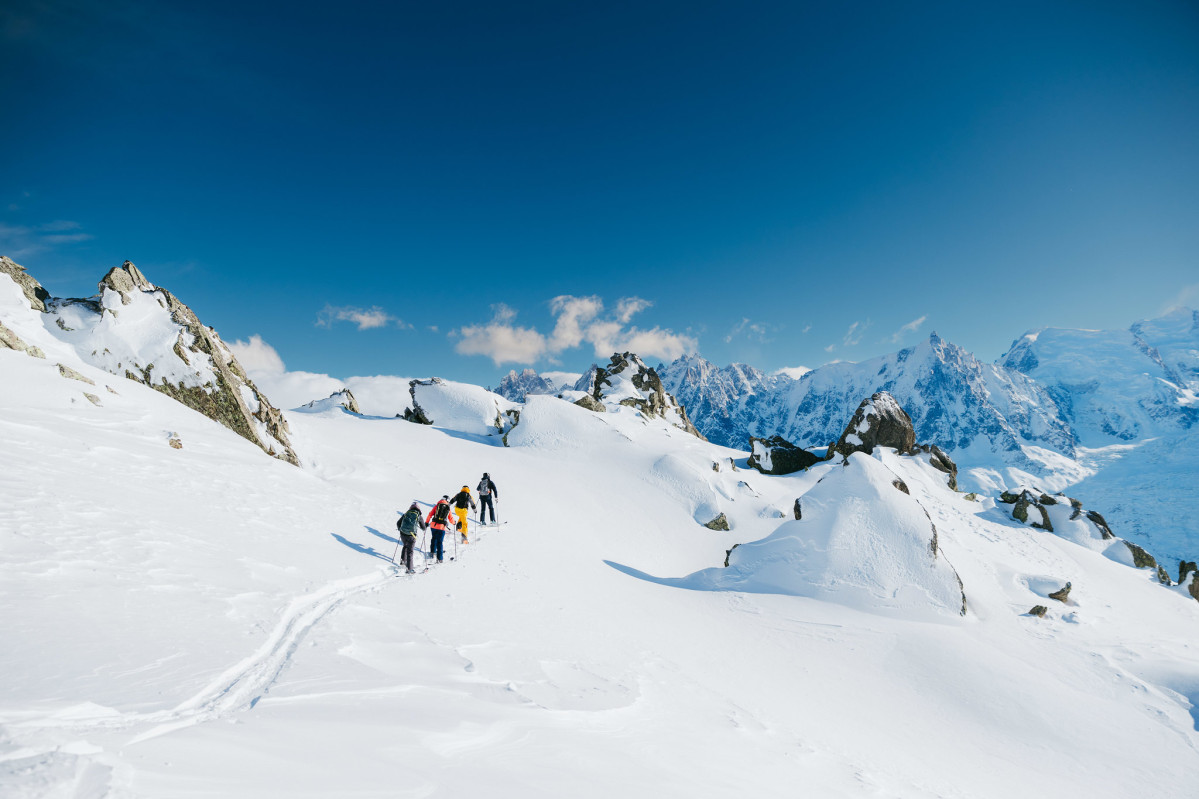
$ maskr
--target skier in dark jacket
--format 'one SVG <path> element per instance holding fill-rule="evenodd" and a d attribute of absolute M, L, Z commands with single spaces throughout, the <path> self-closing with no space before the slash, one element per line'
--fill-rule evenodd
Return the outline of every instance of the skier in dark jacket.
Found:
<path fill-rule="evenodd" d="M 444 538 L 447 527 L 454 523 L 450 521 L 451 513 L 451 507 L 448 495 L 444 495 L 430 511 L 425 520 L 431 532 L 430 555 L 436 557 L 438 563 L 443 562 L 444 555 L 443 546 Z"/>
<path fill-rule="evenodd" d="M 495 484 L 490 478 L 488 473 L 484 473 L 477 487 L 480 502 L 479 513 L 479 522 L 485 525 L 487 512 L 490 509 L 491 524 L 496 522 L 495 513 L 494 500 L 498 500 L 498 490 Z"/>
<path fill-rule="evenodd" d="M 422 519 L 418 503 L 414 501 L 397 522 L 397 528 L 400 534 L 403 549 L 402 550 L 401 561 L 407 569 L 407 573 L 414 573 L 413 562 L 413 555 L 416 539 L 417 530 L 427 529 L 427 523 Z"/>
<path fill-rule="evenodd" d="M 468 512 L 466 508 L 478 509 L 470 494 L 470 490 L 468 486 L 464 485 L 459 493 L 454 496 L 450 501 L 454 504 L 454 509 L 459 521 L 458 528 L 461 534 L 462 543 L 469 544 L 468 536 L 467 523 Z"/>

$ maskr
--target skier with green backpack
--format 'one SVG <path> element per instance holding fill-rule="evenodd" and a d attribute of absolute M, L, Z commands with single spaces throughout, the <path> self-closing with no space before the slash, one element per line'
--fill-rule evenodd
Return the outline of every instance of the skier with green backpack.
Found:
<path fill-rule="evenodd" d="M 421 518 L 421 511 L 418 504 L 415 500 L 397 522 L 397 528 L 400 534 L 403 549 L 401 559 L 409 574 L 414 573 L 413 562 L 413 555 L 417 531 L 428 528 L 427 522 Z"/>

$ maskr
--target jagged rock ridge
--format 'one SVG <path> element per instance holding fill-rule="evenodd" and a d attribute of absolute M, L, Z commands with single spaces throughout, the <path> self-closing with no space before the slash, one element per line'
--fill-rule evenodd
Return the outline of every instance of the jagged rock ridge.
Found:
<path fill-rule="evenodd" d="M 660 418 L 681 429 L 704 440 L 704 436 L 691 422 L 683 405 L 664 389 L 663 384 L 655 369 L 649 367 L 635 354 L 627 352 L 614 354 L 606 366 L 592 365 L 591 369 L 575 384 L 574 390 L 590 396 L 591 402 L 578 403 L 596 411 L 596 405 L 632 406 L 648 418 Z"/>
<path fill-rule="evenodd" d="M 204 325 L 190 308 L 165 289 L 154 286 L 130 261 L 109 271 L 99 283 L 97 296 L 83 299 L 54 298 L 10 259 L 0 259 L 0 268 L 18 283 L 34 307 L 48 315 L 47 331 L 73 348 L 82 360 L 101 369 L 142 383 L 217 421 L 278 458 L 297 465 L 299 460 L 289 444 L 286 419 L 251 382 L 236 358 L 213 329 Z"/>

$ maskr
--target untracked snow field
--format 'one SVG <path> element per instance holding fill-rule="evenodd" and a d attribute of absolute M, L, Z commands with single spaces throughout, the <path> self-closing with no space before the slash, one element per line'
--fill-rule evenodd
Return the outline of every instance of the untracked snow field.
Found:
<path fill-rule="evenodd" d="M 7 797 L 956 797 L 1184 795 L 1199 775 L 1199 602 L 1100 552 L 1017 522 L 989 497 L 969 502 L 922 460 L 883 451 L 780 478 L 744 469 L 745 453 L 714 446 L 628 408 L 599 415 L 551 397 L 530 396 L 506 444 L 448 416 L 428 426 L 332 410 L 287 413 L 301 469 L 271 458 L 243 438 L 145 387 L 73 361 L 95 387 L 61 376 L 49 345 L 46 360 L 0 349 L 0 795 Z M 455 558 L 414 576 L 398 575 L 390 562 L 399 512 L 475 485 L 486 470 L 499 486 L 500 527 L 471 528 L 469 545 L 445 543 Z M 937 527 L 939 559 L 914 558 L 909 540 L 925 550 L 923 520 Z M 959 614 L 949 573 L 960 576 L 969 609 Z M 1069 581 L 1074 586 L 1066 604 L 1045 598 Z M 723 511 L 731 532 L 702 526 Z M 811 493 L 800 522 L 791 515 L 794 501 Z M 904 480 L 908 494 L 890 488 L 889 473 Z M 1050 606 L 1044 619 L 1026 614 L 1036 604 Z"/>

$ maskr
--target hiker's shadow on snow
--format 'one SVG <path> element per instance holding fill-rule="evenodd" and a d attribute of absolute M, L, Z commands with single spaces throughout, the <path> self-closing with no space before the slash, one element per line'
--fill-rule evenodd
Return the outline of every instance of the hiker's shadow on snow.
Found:
<path fill-rule="evenodd" d="M 336 533 L 330 534 L 340 543 L 362 554 L 378 558 L 387 562 L 392 562 L 391 558 L 375 550 L 371 547 L 367 546 L 351 541 Z"/>
<path fill-rule="evenodd" d="M 393 544 L 399 543 L 397 539 L 384 534 L 373 528 L 368 526 L 365 526 L 366 531 L 379 538 Z"/>

